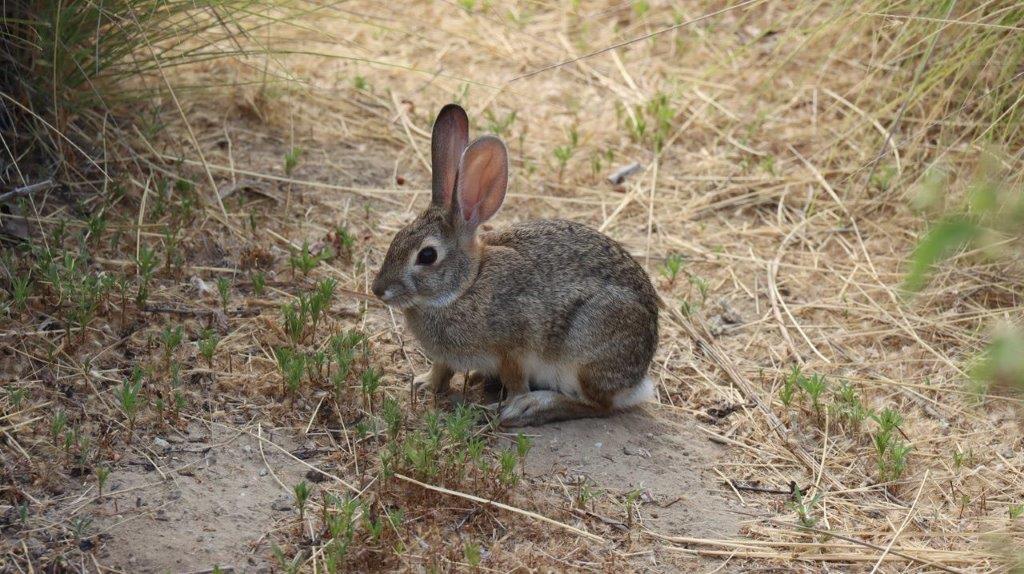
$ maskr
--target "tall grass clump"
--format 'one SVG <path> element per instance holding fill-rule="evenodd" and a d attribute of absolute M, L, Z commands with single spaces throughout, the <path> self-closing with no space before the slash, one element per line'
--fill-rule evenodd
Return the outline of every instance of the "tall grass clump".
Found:
<path fill-rule="evenodd" d="M 71 166 L 81 173 L 95 176 L 104 163 L 98 158 L 129 150 L 106 149 L 106 154 L 97 153 L 101 136 L 110 146 L 119 140 L 108 136 L 142 121 L 126 119 L 130 110 L 138 118 L 138 107 L 132 104 L 146 103 L 170 86 L 163 73 L 173 67 L 239 54 L 238 44 L 231 42 L 232 37 L 261 25 L 258 7 L 254 0 L 174 0 L 38 1 L 18 0 L 5 2 L 0 24 L 0 134 L 9 147 L 0 179 L 26 185 L 43 178 L 60 179 Z"/>

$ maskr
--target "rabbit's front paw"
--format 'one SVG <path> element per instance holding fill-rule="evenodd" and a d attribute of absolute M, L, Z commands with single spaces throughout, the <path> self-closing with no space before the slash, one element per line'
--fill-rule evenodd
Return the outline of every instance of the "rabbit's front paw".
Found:
<path fill-rule="evenodd" d="M 439 363 L 434 363 L 429 371 L 416 376 L 413 381 L 413 385 L 417 392 L 428 391 L 438 394 L 447 394 L 453 373 L 450 368 Z"/>
<path fill-rule="evenodd" d="M 520 394 L 512 398 L 502 409 L 499 416 L 501 425 L 507 427 L 515 427 L 528 426 L 535 423 L 540 415 L 553 407 L 557 397 L 555 393 L 548 391 L 534 391 Z"/>

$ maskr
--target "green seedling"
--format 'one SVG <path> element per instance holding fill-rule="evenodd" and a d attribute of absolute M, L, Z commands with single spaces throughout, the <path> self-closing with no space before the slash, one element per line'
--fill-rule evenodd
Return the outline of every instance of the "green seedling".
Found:
<path fill-rule="evenodd" d="M 577 483 L 574 495 L 574 501 L 576 508 L 582 509 L 586 509 L 591 502 L 597 498 L 598 492 L 594 490 L 588 481 L 584 480 L 581 480 Z"/>
<path fill-rule="evenodd" d="M 954 466 L 957 470 L 966 466 L 974 466 L 974 454 L 972 449 L 970 449 L 965 452 L 959 449 L 952 454 Z"/>
<path fill-rule="evenodd" d="M 81 544 L 82 541 L 88 537 L 88 534 L 92 524 L 92 518 L 84 516 L 78 516 L 71 521 L 71 528 L 72 534 L 77 544 Z"/>
<path fill-rule="evenodd" d="M 322 260 L 330 258 L 331 255 L 329 249 L 324 249 L 320 254 L 316 255 L 311 254 L 308 241 L 304 241 L 301 249 L 292 254 L 289 261 L 293 274 L 297 270 L 301 272 L 304 277 L 317 267 Z"/>
<path fill-rule="evenodd" d="M 482 557 L 482 553 L 480 545 L 475 543 L 467 542 L 464 545 L 464 558 L 467 564 L 472 568 L 476 568 L 480 565 Z"/>
<path fill-rule="evenodd" d="M 218 277 L 216 283 L 222 310 L 226 313 L 230 298 L 231 282 L 229 278 L 225 277 Z"/>
<path fill-rule="evenodd" d="M 1015 520 L 1024 516 L 1024 503 L 1020 504 L 1013 504 L 1009 505 L 1008 510 L 1008 515 L 1011 520 Z"/>
<path fill-rule="evenodd" d="M 202 336 L 197 342 L 198 351 L 207 363 L 208 367 L 212 370 L 213 366 L 213 361 L 220 339 L 216 332 L 211 329 L 205 329 Z"/>
<path fill-rule="evenodd" d="M 800 367 L 796 364 L 783 381 L 783 385 L 780 391 L 780 399 L 783 404 L 787 408 L 791 406 L 797 390 L 799 389 L 799 381 L 801 377 Z"/>
<path fill-rule="evenodd" d="M 354 251 L 356 241 L 356 237 L 343 225 L 338 225 L 335 230 L 335 240 L 340 253 L 338 254 L 346 261 L 350 260 Z"/>
<path fill-rule="evenodd" d="M 18 505 L 18 512 L 19 520 L 22 526 L 23 527 L 27 526 L 27 522 L 29 517 L 29 505 L 27 501 L 23 503 Z"/>
<path fill-rule="evenodd" d="M 296 396 L 300 388 L 305 371 L 306 355 L 298 353 L 289 348 L 283 347 L 275 348 L 275 353 L 279 369 L 282 375 L 283 390 L 293 398 Z"/>
<path fill-rule="evenodd" d="M 568 144 L 556 147 L 553 152 L 559 167 L 559 180 L 561 180 L 568 163 L 574 154 L 578 144 L 578 132 L 574 126 L 569 133 L 569 140 Z"/>
<path fill-rule="evenodd" d="M 136 260 L 137 274 L 141 277 L 147 280 L 151 277 L 158 264 L 156 251 L 147 246 L 141 246 Z"/>
<path fill-rule="evenodd" d="M 626 494 L 624 497 L 624 508 L 626 516 L 627 524 L 631 529 L 634 525 L 634 521 L 639 518 L 639 513 L 638 502 L 642 493 L 641 489 L 634 489 Z"/>
<path fill-rule="evenodd" d="M 306 506 L 310 493 L 309 485 L 304 480 L 294 486 L 293 490 L 295 501 L 295 505 L 300 514 L 300 520 L 304 519 Z"/>
<path fill-rule="evenodd" d="M 373 397 L 380 385 L 382 375 L 375 368 L 371 367 L 362 373 L 360 378 L 361 384 L 361 389 L 368 409 L 372 411 Z"/>
<path fill-rule="evenodd" d="M 142 371 L 136 370 L 132 380 L 125 380 L 122 385 L 117 391 L 115 395 L 118 401 L 120 407 L 128 423 L 128 437 L 127 442 L 131 445 L 136 419 L 144 403 L 144 398 L 141 397 L 142 381 Z"/>
<path fill-rule="evenodd" d="M 834 401 L 828 406 L 832 419 L 839 424 L 844 424 L 854 431 L 859 430 L 863 422 L 870 414 L 870 410 L 862 404 L 855 388 L 847 382 L 843 382 L 836 391 L 834 395 Z"/>
<path fill-rule="evenodd" d="M 516 446 L 517 454 L 520 466 L 525 475 L 525 459 L 532 447 L 532 440 L 522 433 L 518 433 L 516 439 Z"/>
<path fill-rule="evenodd" d="M 265 274 L 261 271 L 257 271 L 251 274 L 251 281 L 253 292 L 258 297 L 263 295 L 266 284 Z"/>
<path fill-rule="evenodd" d="M 297 166 L 298 166 L 299 160 L 302 154 L 302 149 L 297 147 L 292 147 L 289 151 L 285 153 L 284 160 L 284 169 L 286 176 L 291 176 Z"/>
<path fill-rule="evenodd" d="M 31 293 L 32 284 L 30 272 L 23 275 L 17 276 L 13 278 L 13 306 L 22 311 L 26 309 L 28 299 Z"/>
<path fill-rule="evenodd" d="M 364 76 L 360 75 L 356 75 L 353 79 L 353 86 L 356 90 L 361 91 L 369 91 L 369 85 L 367 80 Z"/>
<path fill-rule="evenodd" d="M 87 239 L 92 243 L 97 243 L 107 228 L 107 220 L 104 214 L 100 213 L 91 216 L 88 220 L 87 225 Z"/>
<path fill-rule="evenodd" d="M 67 416 L 65 410 L 60 409 L 55 412 L 52 422 L 51 420 L 50 431 L 51 439 L 56 446 L 57 443 L 57 439 L 64 430 L 67 423 Z"/>
<path fill-rule="evenodd" d="M 308 309 L 308 303 L 303 295 L 299 300 L 298 304 L 294 303 L 288 303 L 282 307 L 282 313 L 285 332 L 292 344 L 297 345 L 303 340 L 307 321 Z"/>
<path fill-rule="evenodd" d="M 683 257 L 679 254 L 674 253 L 667 256 L 664 264 L 661 269 L 662 274 L 668 278 L 670 283 L 674 284 L 678 275 L 682 269 L 683 261 Z"/>
<path fill-rule="evenodd" d="M 685 317 L 689 317 L 696 313 L 700 306 L 699 304 L 690 302 L 689 300 L 684 299 L 680 304 L 680 313 Z"/>
<path fill-rule="evenodd" d="M 487 109 L 484 113 L 484 118 L 486 122 L 485 127 L 485 131 L 492 133 L 500 137 L 506 135 L 516 120 L 517 114 L 514 110 L 500 117 L 492 109 Z"/>
<path fill-rule="evenodd" d="M 404 423 L 404 411 L 395 399 L 388 397 L 382 403 L 379 413 L 385 425 L 387 437 L 390 441 L 396 441 Z"/>
<path fill-rule="evenodd" d="M 827 383 L 825 377 L 819 374 L 815 374 L 810 377 L 800 376 L 798 383 L 800 387 L 811 399 L 814 410 L 820 417 L 821 411 L 821 398 L 827 387 Z"/>
<path fill-rule="evenodd" d="M 169 367 L 172 356 L 183 340 L 183 331 L 180 325 L 173 327 L 167 326 L 161 332 L 159 337 L 162 344 L 164 356 L 164 364 Z"/>
<path fill-rule="evenodd" d="M 283 550 L 276 545 L 272 546 L 272 552 L 281 569 L 287 574 L 298 574 L 302 565 L 303 552 L 296 554 L 292 559 L 288 559 Z"/>
<path fill-rule="evenodd" d="M 14 410 L 20 410 L 22 404 L 27 395 L 27 388 L 12 388 L 7 390 L 8 397 Z"/>
<path fill-rule="evenodd" d="M 798 520 L 801 526 L 808 529 L 814 528 L 818 521 L 818 517 L 814 516 L 814 509 L 821 500 L 822 496 L 819 492 L 808 501 L 805 495 L 799 487 L 794 488 L 791 501 L 787 502 L 787 506 L 791 509 L 796 512 Z"/>
<path fill-rule="evenodd" d="M 110 468 L 106 466 L 100 466 L 94 469 L 98 487 L 98 497 L 102 499 L 104 487 L 110 475 Z"/>
<path fill-rule="evenodd" d="M 697 288 L 702 304 L 706 302 L 709 291 L 709 285 L 706 279 L 695 275 L 692 275 L 689 280 L 692 285 Z"/>
<path fill-rule="evenodd" d="M 499 466 L 500 468 L 499 481 L 508 487 L 513 487 L 517 484 L 520 477 L 516 470 L 517 457 L 515 451 L 511 450 L 503 450 L 499 456 Z"/>

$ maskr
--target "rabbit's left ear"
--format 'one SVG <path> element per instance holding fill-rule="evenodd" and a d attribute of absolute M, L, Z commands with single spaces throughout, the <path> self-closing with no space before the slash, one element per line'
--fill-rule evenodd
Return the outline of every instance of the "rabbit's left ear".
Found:
<path fill-rule="evenodd" d="M 463 152 L 459 165 L 456 192 L 458 208 L 457 216 L 472 229 L 493 217 L 502 205 L 506 193 L 508 180 L 508 157 L 505 145 L 498 137 L 487 135 L 474 140 Z"/>

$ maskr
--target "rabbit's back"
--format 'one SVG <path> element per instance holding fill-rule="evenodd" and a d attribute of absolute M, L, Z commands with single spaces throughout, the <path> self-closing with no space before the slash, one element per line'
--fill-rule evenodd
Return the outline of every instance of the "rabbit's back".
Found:
<path fill-rule="evenodd" d="M 502 251 L 491 257 L 485 256 L 480 278 L 492 309 L 488 322 L 493 333 L 515 333 L 517 338 L 528 340 L 541 354 L 572 355 L 584 351 L 581 347 L 595 344 L 590 334 L 601 326 L 633 334 L 639 346 L 654 348 L 657 337 L 658 298 L 647 274 L 621 245 L 598 231 L 581 224 L 564 220 L 535 220 L 521 223 L 481 236 L 486 251 Z M 615 308 L 632 313 L 605 313 L 598 308 Z M 615 325 L 597 325 L 613 321 Z"/>

